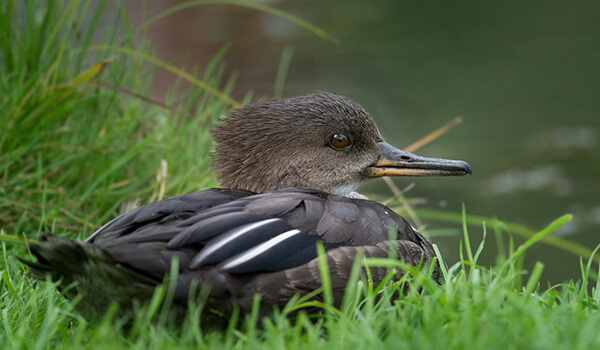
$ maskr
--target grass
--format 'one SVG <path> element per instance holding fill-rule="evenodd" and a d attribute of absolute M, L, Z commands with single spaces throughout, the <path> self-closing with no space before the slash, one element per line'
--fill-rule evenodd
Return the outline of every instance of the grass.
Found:
<path fill-rule="evenodd" d="M 226 78 L 218 57 L 203 71 L 190 75 L 193 87 L 185 95 L 174 90 L 165 103 L 149 99 L 154 69 L 172 65 L 153 60 L 151 45 L 130 25 L 123 5 L 101 0 L 95 12 L 89 11 L 91 1 L 47 2 L 7 0 L 0 3 L 0 197 L 0 225 L 5 235 L 34 238 L 41 232 L 50 230 L 72 238 L 82 238 L 125 208 L 216 185 L 208 167 L 210 142 L 208 131 L 210 124 L 231 107 L 228 96 L 234 81 Z M 169 283 L 158 290 L 152 303 L 140 309 L 129 333 L 123 330 L 123 323 L 110 310 L 103 319 L 90 324 L 81 318 L 51 283 L 38 283 L 28 277 L 13 255 L 28 256 L 24 246 L 3 241 L 0 262 L 0 349 L 94 348 L 135 349 L 196 348 L 216 349 L 349 348 L 442 348 L 446 349 L 483 348 L 516 349 L 526 348 L 587 349 L 600 346 L 600 287 L 597 276 L 596 251 L 582 251 L 581 275 L 566 283 L 550 286 L 539 280 L 544 263 L 538 263 L 531 271 L 523 271 L 523 257 L 529 245 L 546 241 L 553 230 L 570 220 L 569 215 L 560 218 L 543 230 L 535 231 L 499 221 L 486 220 L 500 245 L 499 253 L 486 250 L 484 241 L 471 247 L 467 225 L 481 226 L 483 218 L 451 213 L 415 211 L 424 218 L 446 220 L 450 225 L 463 224 L 462 259 L 444 270 L 445 283 L 439 287 L 428 278 L 428 271 L 411 268 L 405 279 L 376 286 L 357 274 L 340 309 L 332 307 L 325 282 L 323 304 L 298 299 L 264 319 L 257 312 L 232 316 L 226 329 L 216 330 L 200 322 L 201 303 L 192 302 L 185 323 L 175 326 L 163 306 L 169 298 Z M 324 311 L 315 319 L 301 312 L 295 317 L 290 313 L 307 306 L 318 306 Z M 400 263 L 384 259 L 363 261 L 362 265 L 407 268 Z M 497 263 L 491 267 L 478 266 L 477 259 L 483 254 L 498 254 Z M 508 232 L 528 237 L 520 246 Z M 109 6 L 114 16 L 106 15 Z"/>

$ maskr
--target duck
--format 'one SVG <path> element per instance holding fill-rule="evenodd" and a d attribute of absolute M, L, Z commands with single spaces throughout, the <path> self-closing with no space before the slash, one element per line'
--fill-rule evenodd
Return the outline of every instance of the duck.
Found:
<path fill-rule="evenodd" d="M 261 304 L 283 306 L 295 297 L 305 296 L 322 286 L 317 245 L 325 249 L 322 256 L 329 269 L 333 301 L 337 306 L 341 303 L 356 257 L 381 258 L 394 257 L 411 266 L 432 265 L 432 278 L 441 284 L 439 260 L 431 243 L 401 216 L 388 207 L 356 193 L 356 189 L 367 181 L 386 176 L 460 176 L 472 173 L 471 166 L 465 161 L 423 157 L 396 148 L 384 141 L 372 117 L 356 102 L 334 93 L 321 92 L 304 96 L 258 102 L 235 109 L 219 120 L 211 131 L 213 140 L 212 168 L 222 187 L 203 190 L 141 206 L 108 222 L 84 241 L 74 240 L 48 233 L 41 234 L 37 242 L 29 246 L 35 260 L 21 259 L 29 268 L 30 276 L 59 282 L 58 287 L 68 299 L 79 299 L 74 308 L 85 318 L 91 319 L 104 314 L 111 304 L 117 304 L 119 312 L 132 311 L 138 303 L 148 302 L 167 276 L 174 276 L 173 303 L 185 309 L 191 299 L 203 295 L 204 308 L 227 314 L 238 308 L 243 311 L 251 311 L 255 295 L 260 295 Z M 371 270 L 372 283 L 380 283 L 388 273 L 384 268 Z"/>

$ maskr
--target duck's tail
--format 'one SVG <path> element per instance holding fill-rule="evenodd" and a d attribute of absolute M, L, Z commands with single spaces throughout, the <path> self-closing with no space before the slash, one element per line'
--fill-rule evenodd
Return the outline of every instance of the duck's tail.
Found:
<path fill-rule="evenodd" d="M 72 300 L 79 294 L 85 296 L 75 304 L 75 308 L 88 320 L 96 318 L 99 310 L 107 310 L 111 303 L 115 303 L 119 306 L 119 310 L 129 310 L 133 299 L 151 297 L 155 286 L 161 283 L 138 274 L 118 264 L 105 252 L 100 248 L 94 245 L 79 241 L 72 240 L 51 234 L 47 233 L 41 235 L 36 243 L 28 243 L 31 252 L 35 258 L 35 262 L 16 257 L 23 263 L 29 267 L 29 275 L 34 278 L 44 280 L 60 281 L 59 289 L 68 299 Z"/>

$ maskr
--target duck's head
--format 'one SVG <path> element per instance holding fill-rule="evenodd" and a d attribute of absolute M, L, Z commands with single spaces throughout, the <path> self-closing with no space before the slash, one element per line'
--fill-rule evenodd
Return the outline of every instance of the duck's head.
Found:
<path fill-rule="evenodd" d="M 422 157 L 396 148 L 385 142 L 370 115 L 358 104 L 344 97 L 332 93 L 323 92 L 315 94 L 280 100 L 267 101 L 246 106 L 233 110 L 217 124 L 213 131 L 214 148 L 213 167 L 223 187 L 262 192 L 291 187 L 312 188 L 338 194 L 347 195 L 363 183 L 373 178 L 385 176 L 449 176 L 471 174 L 471 168 L 468 163 L 461 161 Z"/>

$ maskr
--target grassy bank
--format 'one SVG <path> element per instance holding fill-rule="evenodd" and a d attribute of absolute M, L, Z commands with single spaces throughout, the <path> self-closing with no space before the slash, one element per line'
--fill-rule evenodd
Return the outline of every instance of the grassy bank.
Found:
<path fill-rule="evenodd" d="M 153 57 L 151 44 L 129 25 L 126 10 L 113 2 L 100 2 L 96 9 L 86 1 L 48 2 L 7 0 L 0 3 L 0 227 L 5 235 L 35 238 L 40 232 L 49 231 L 73 238 L 86 237 L 100 225 L 129 207 L 216 185 L 208 167 L 210 142 L 208 127 L 235 103 L 227 97 L 234 81 L 224 76 L 218 53 L 213 64 L 189 77 Z M 93 348 L 127 349 L 204 348 L 219 349 L 346 348 L 350 349 L 387 348 L 502 349 L 547 348 L 558 349 L 597 348 L 600 344 L 600 292 L 594 259 L 582 259 L 581 275 L 563 285 L 549 286 L 539 279 L 544 264 L 539 262 L 532 271 L 523 271 L 523 257 L 527 249 L 570 219 L 566 215 L 542 231 L 528 233 L 519 227 L 506 225 L 495 233 L 513 230 L 527 233 L 528 240 L 520 246 L 509 240 L 502 252 L 487 251 L 484 245 L 470 247 L 465 224 L 481 225 L 472 217 L 459 218 L 465 225 L 463 245 L 459 248 L 464 258 L 446 269 L 442 287 L 432 283 L 424 272 L 412 271 L 409 279 L 380 286 L 369 285 L 368 280 L 358 281 L 341 310 L 325 304 L 320 318 L 312 319 L 302 313 L 297 318 L 287 315 L 301 300 L 261 321 L 252 314 L 233 318 L 227 330 L 211 330 L 209 325 L 198 324 L 201 305 L 192 305 L 185 324 L 174 325 L 161 308 L 159 293 L 155 304 L 141 310 L 130 332 L 122 331 L 123 320 L 115 319 L 109 312 L 103 320 L 91 324 L 82 319 L 51 283 L 38 283 L 24 275 L 25 269 L 13 256 L 28 256 L 24 245 L 3 243 L 0 264 L 0 349 Z M 150 96 L 153 72 L 158 67 L 168 68 L 194 84 L 184 95 L 174 91 L 166 101 L 154 101 Z M 499 254 L 494 267 L 477 266 L 480 254 Z M 369 265 L 389 265 L 390 261 L 368 261 Z M 401 292 L 406 284 L 411 286 L 407 294 Z"/>

